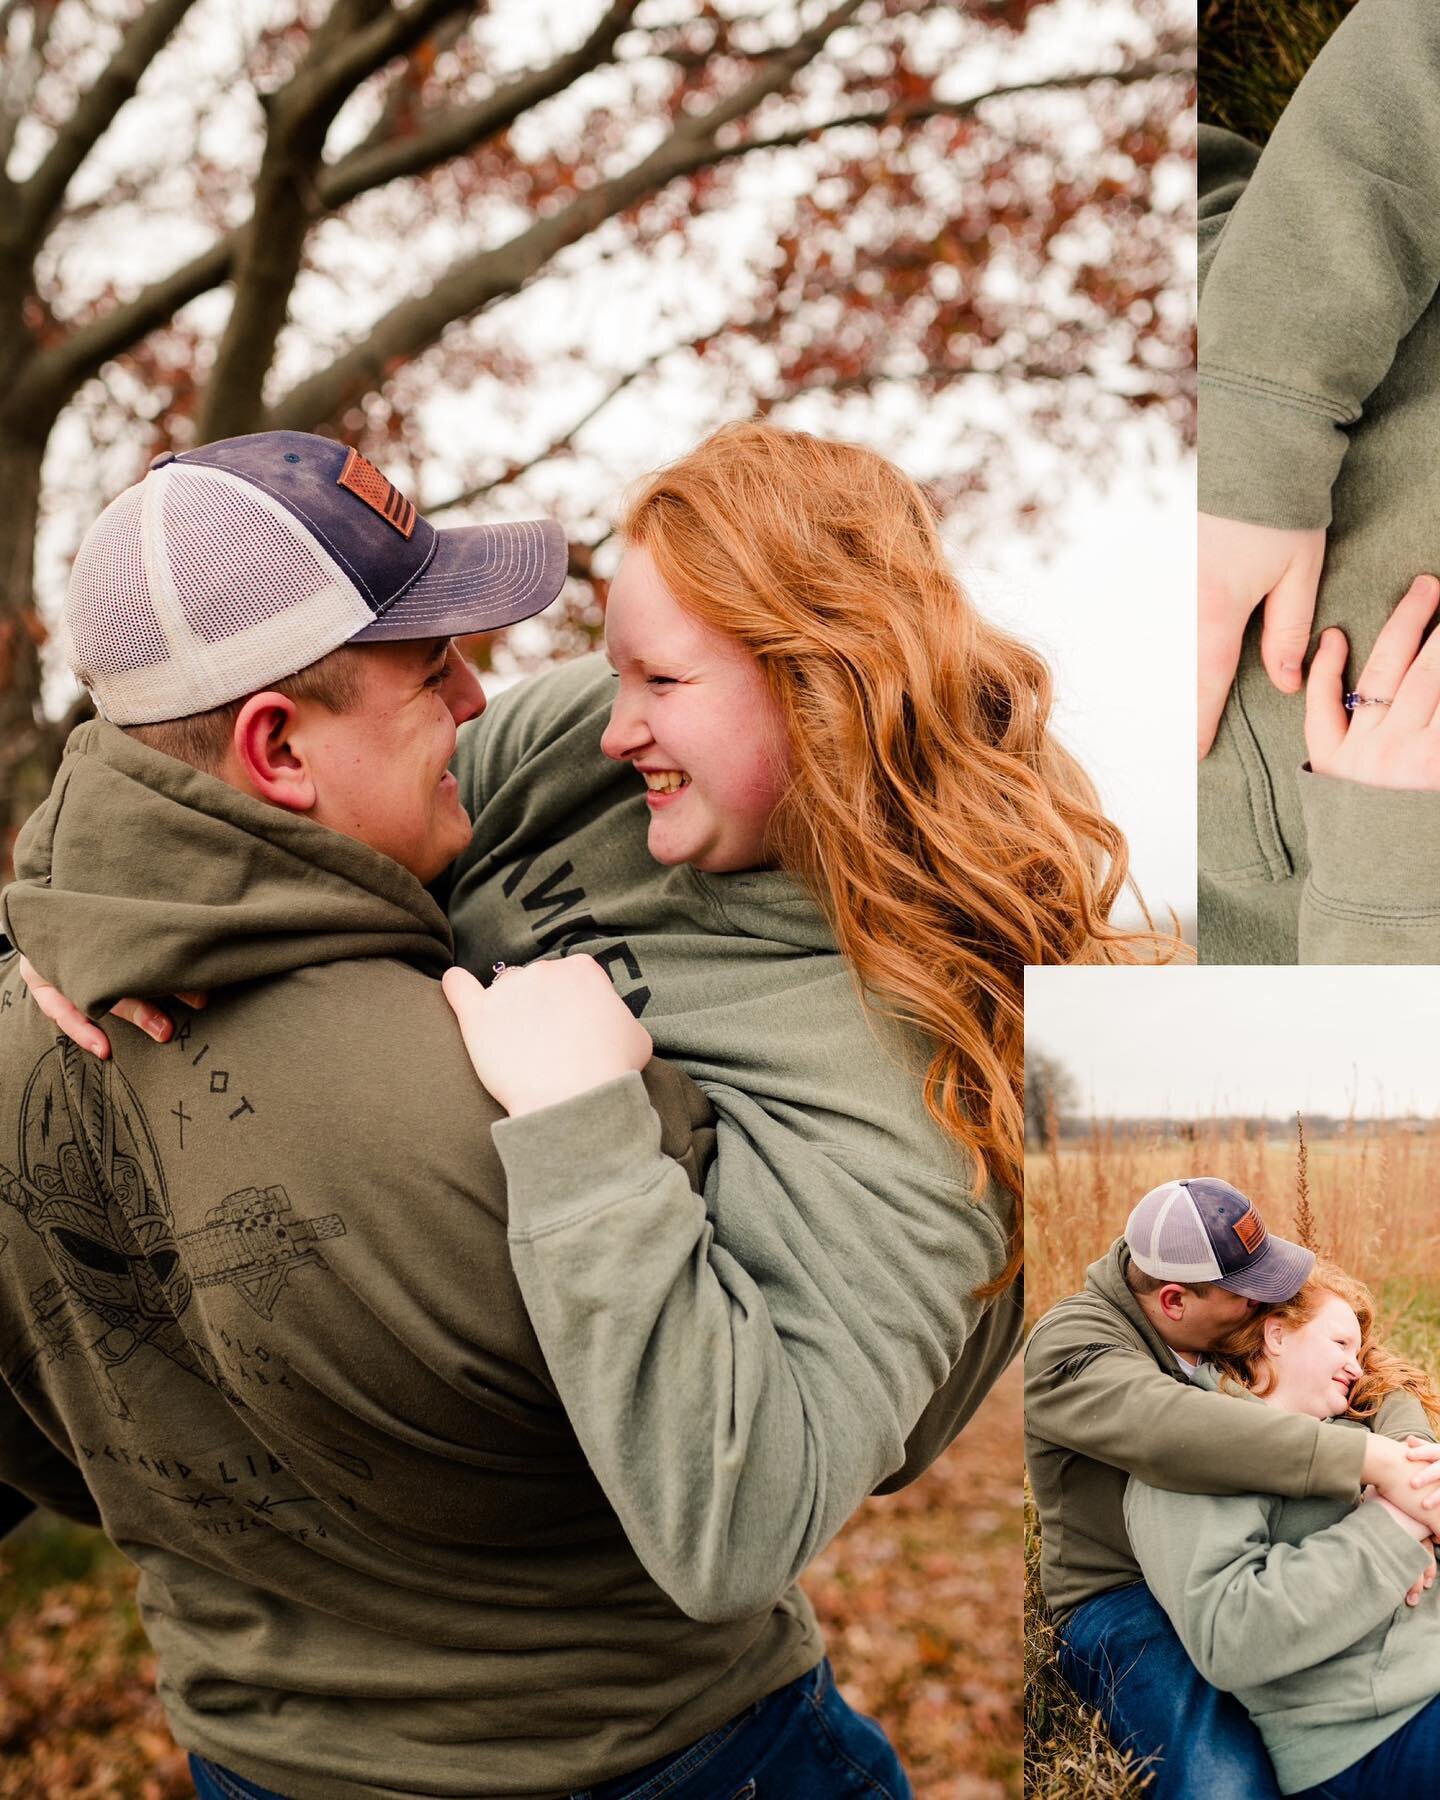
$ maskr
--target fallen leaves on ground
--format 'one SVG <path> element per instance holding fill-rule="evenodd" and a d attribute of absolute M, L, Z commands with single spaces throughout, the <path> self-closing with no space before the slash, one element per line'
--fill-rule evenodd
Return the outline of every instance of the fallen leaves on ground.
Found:
<path fill-rule="evenodd" d="M 899 1494 L 869 1501 L 807 1573 L 803 1583 L 819 1615 L 841 1690 L 854 1707 L 878 1719 L 902 1754 L 919 1800 L 1007 1800 L 1020 1794 L 1023 1575 L 1021 1371 L 1018 1362 L 1010 1368 L 955 1444 L 923 1477 Z"/>

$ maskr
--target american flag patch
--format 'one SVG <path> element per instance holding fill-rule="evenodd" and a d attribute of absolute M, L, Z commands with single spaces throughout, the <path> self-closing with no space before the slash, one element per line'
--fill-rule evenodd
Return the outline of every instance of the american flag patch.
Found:
<path fill-rule="evenodd" d="M 338 478 L 338 485 L 346 489 L 379 514 L 407 540 L 412 536 L 417 518 L 416 509 L 382 473 L 353 447 Z"/>
<path fill-rule="evenodd" d="M 1247 1253 L 1253 1254 L 1265 1238 L 1265 1229 L 1253 1205 L 1239 1219 L 1235 1221 L 1232 1228 Z"/>

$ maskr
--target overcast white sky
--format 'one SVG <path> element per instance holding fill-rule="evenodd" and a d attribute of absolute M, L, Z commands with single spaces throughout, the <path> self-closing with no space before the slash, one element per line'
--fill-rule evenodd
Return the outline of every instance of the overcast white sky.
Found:
<path fill-rule="evenodd" d="M 1137 462 L 1100 494 L 1077 481 L 1070 500 L 1047 533 L 1054 547 L 1048 561 L 1032 539 L 998 534 L 979 557 L 958 559 L 973 596 L 986 614 L 1046 652 L 1056 677 L 1056 731 L 1096 779 L 1103 803 L 1130 838 L 1133 875 L 1153 913 L 1172 905 L 1184 918 L 1195 911 L 1194 625 L 1195 465 L 1187 460 L 1162 473 L 1145 471 Z"/>
<path fill-rule="evenodd" d="M 1241 1112 L 1283 1116 L 1297 1111 L 1343 1115 L 1353 1106 L 1359 1115 L 1440 1114 L 1440 968 L 1192 967 L 1188 968 L 1047 968 L 1026 972 L 1026 1046 L 1055 1055 L 1077 1079 L 1082 1106 L 1100 1116 L 1201 1116 Z"/>

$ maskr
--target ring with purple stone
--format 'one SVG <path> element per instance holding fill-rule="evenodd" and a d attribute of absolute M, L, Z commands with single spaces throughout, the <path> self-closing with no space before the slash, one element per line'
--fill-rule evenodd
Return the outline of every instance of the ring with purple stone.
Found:
<path fill-rule="evenodd" d="M 1391 699 L 1367 696 L 1357 691 L 1351 691 L 1344 696 L 1344 708 L 1351 713 L 1364 706 L 1387 706 L 1392 703 Z"/>

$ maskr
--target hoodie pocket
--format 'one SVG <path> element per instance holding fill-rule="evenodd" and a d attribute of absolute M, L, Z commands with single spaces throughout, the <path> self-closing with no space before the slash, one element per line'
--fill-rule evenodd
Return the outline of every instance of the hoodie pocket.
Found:
<path fill-rule="evenodd" d="M 1294 870 L 1279 830 L 1271 781 L 1243 703 L 1238 681 L 1228 697 L 1213 747 L 1198 771 L 1198 861 L 1202 873 L 1234 883 L 1276 883 L 1288 879 Z"/>

